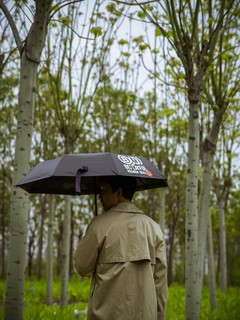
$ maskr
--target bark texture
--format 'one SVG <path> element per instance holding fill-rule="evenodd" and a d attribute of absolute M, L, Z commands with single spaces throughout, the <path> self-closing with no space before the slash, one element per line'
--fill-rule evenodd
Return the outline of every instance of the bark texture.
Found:
<path fill-rule="evenodd" d="M 199 303 L 196 290 L 198 273 L 198 202 L 197 204 L 198 196 L 198 173 L 199 151 L 199 127 L 198 104 L 190 104 L 189 117 L 189 132 L 188 155 L 188 165 L 186 183 L 186 225 L 185 230 L 186 234 L 185 241 L 185 274 L 186 296 L 186 319 L 189 320 L 198 319 L 197 312 Z"/>

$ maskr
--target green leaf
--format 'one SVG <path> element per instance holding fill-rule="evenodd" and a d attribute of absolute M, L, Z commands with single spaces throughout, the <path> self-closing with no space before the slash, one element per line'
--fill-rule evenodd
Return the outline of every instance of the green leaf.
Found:
<path fill-rule="evenodd" d="M 70 17 L 62 17 L 59 19 L 60 21 L 61 22 L 65 25 L 67 25 L 71 23 L 71 21 Z"/>
<path fill-rule="evenodd" d="M 162 30 L 158 28 L 156 28 L 155 31 L 155 36 L 157 37 L 163 35 Z"/>
<path fill-rule="evenodd" d="M 102 28 L 100 27 L 95 27 L 91 28 L 90 32 L 96 37 L 103 35 L 102 34 Z"/>
<path fill-rule="evenodd" d="M 130 43 L 128 41 L 124 39 L 120 39 L 118 42 L 119 45 L 124 45 Z"/>
<path fill-rule="evenodd" d="M 148 47 L 149 49 L 149 45 L 147 44 L 141 44 L 140 46 L 139 44 L 139 50 L 141 51 L 145 51 Z"/>
<path fill-rule="evenodd" d="M 159 50 L 155 49 L 154 48 L 151 52 L 154 54 L 159 54 Z"/>
<path fill-rule="evenodd" d="M 54 28 L 58 27 L 57 26 L 57 23 L 55 22 L 50 21 L 50 26 Z"/>
<path fill-rule="evenodd" d="M 123 52 L 123 56 L 128 57 L 130 57 L 132 55 L 128 52 Z"/>
<path fill-rule="evenodd" d="M 139 37 L 132 38 L 134 39 L 132 41 L 139 44 L 140 43 L 144 41 L 143 36 L 139 36 Z"/>
<path fill-rule="evenodd" d="M 139 18 L 144 19 L 146 17 L 146 13 L 142 11 L 139 11 L 137 14 Z"/>
<path fill-rule="evenodd" d="M 165 117 L 169 118 L 171 116 L 176 113 L 175 109 L 167 108 L 169 109 L 165 109 L 160 112 L 160 116 L 162 117 L 166 116 Z"/>
<path fill-rule="evenodd" d="M 115 11 L 116 7 L 114 3 L 112 3 L 106 6 L 107 11 L 113 13 Z"/>

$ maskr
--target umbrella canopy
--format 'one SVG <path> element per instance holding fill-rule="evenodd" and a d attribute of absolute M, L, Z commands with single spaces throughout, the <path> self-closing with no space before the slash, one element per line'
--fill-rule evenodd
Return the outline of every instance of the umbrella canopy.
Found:
<path fill-rule="evenodd" d="M 167 187 L 167 179 L 152 163 L 142 156 L 137 156 L 121 155 L 110 153 L 89 153 L 85 154 L 67 154 L 59 158 L 42 162 L 36 165 L 17 185 L 30 193 L 63 194 L 73 195 L 78 194 L 98 194 L 100 190 L 98 180 L 102 176 L 128 176 L 136 178 L 137 186 L 137 191 L 163 187 Z"/>

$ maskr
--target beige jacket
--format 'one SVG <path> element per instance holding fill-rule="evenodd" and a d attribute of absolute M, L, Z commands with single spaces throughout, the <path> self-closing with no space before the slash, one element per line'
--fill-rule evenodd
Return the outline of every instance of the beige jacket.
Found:
<path fill-rule="evenodd" d="M 92 275 L 92 280 L 88 311 L 88 320 L 160 320 L 164 319 L 167 299 L 167 276 L 165 246 L 163 235 L 159 225 L 150 218 L 142 213 L 132 202 L 122 202 L 105 213 L 94 218 L 89 225 L 85 235 L 79 242 L 74 258 L 77 272 L 82 276 L 87 276 Z"/>

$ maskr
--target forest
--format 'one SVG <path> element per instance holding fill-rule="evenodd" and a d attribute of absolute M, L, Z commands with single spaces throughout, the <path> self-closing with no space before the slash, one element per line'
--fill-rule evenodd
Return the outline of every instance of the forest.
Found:
<path fill-rule="evenodd" d="M 165 236 L 167 255 L 169 298 L 167 319 L 237 319 L 240 278 L 240 65 L 240 35 L 239 30 L 240 4 L 238 0 L 143 0 L 58 0 L 0 0 L 0 200 L 0 209 L 0 316 L 7 320 L 38 319 L 61 319 L 84 318 L 86 314 L 75 310 L 86 309 L 89 290 L 89 279 L 79 279 L 74 268 L 73 254 L 80 239 L 94 216 L 94 197 L 44 194 L 30 194 L 15 185 L 39 162 L 57 158 L 70 153 L 98 153 L 105 152 L 146 157 L 168 178 L 168 187 L 139 192 L 134 197 L 134 203 L 160 224 Z M 57 318 L 44 311 L 47 306 L 57 315 L 56 303 L 64 313 Z M 180 313 L 173 314 L 174 304 L 179 304 Z M 37 305 L 27 314 L 32 300 Z M 204 315 L 206 304 L 209 316 Z"/>

